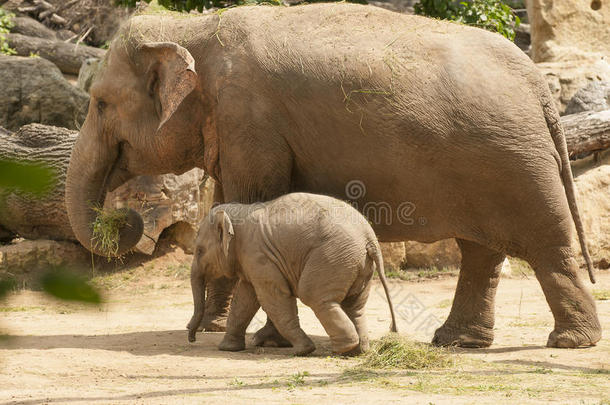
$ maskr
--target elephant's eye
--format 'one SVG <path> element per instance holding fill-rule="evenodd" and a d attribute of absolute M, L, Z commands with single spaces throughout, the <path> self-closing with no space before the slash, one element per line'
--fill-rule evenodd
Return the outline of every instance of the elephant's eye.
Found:
<path fill-rule="evenodd" d="M 98 114 L 102 114 L 105 109 L 107 105 L 105 101 L 101 100 L 98 100 L 97 103 Z"/>

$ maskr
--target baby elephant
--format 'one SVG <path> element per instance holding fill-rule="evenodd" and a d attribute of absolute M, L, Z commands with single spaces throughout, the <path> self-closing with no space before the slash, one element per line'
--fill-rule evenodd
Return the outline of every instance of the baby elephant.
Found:
<path fill-rule="evenodd" d="M 232 203 L 215 206 L 201 225 L 196 243 L 196 249 L 191 272 L 191 280 L 194 302 L 194 314 L 188 325 L 190 342 L 195 341 L 195 334 L 204 314 L 205 284 L 207 280 L 223 276 L 240 278 L 234 293 L 224 338 L 219 346 L 220 350 L 237 351 L 245 349 L 245 331 L 260 305 L 282 335 L 293 345 L 296 355 L 306 355 L 315 350 L 315 345 L 300 327 L 297 311 L 296 297 L 312 309 L 330 337 L 333 351 L 338 354 L 353 355 L 367 350 L 369 345 L 364 309 L 370 290 L 370 280 L 376 267 L 387 298 L 392 318 L 391 330 L 396 331 L 395 317 L 387 286 L 380 247 L 373 230 L 365 218 L 356 210 L 346 203 L 330 197 L 303 193 L 292 193 L 265 203 L 246 205 Z"/>

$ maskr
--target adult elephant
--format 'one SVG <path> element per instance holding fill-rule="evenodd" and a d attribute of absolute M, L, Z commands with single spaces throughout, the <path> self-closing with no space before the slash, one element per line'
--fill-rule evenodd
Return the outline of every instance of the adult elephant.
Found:
<path fill-rule="evenodd" d="M 100 73 L 92 87 L 88 115 L 74 148 L 67 177 L 66 196 L 70 220 L 79 242 L 91 249 L 93 213 L 91 203 L 102 201 L 104 194 L 136 175 L 186 171 L 201 166 L 217 180 L 217 200 L 249 203 L 268 200 L 291 191 L 306 191 L 346 198 L 346 185 L 357 185 L 357 193 L 348 193 L 363 211 L 375 214 L 373 227 L 382 241 L 414 240 L 424 242 L 456 237 L 462 253 L 462 267 L 450 316 L 434 335 L 435 344 L 486 347 L 493 341 L 494 301 L 502 261 L 507 254 L 525 259 L 532 265 L 556 320 L 548 346 L 571 347 L 595 344 L 602 335 L 593 299 L 580 280 L 570 241 L 574 221 L 591 272 L 591 265 L 577 208 L 565 141 L 548 87 L 528 57 L 502 36 L 462 25 L 390 12 L 374 7 L 345 4 L 320 4 L 296 7 L 241 7 L 202 17 L 138 16 L 127 22 L 112 43 Z M 219 327 L 232 285 L 227 282 L 210 288 L 207 327 Z M 140 237 L 139 217 L 132 211 L 121 235 L 119 254 L 129 249 Z M 271 323 L 254 336 L 258 344 L 281 341 Z"/>

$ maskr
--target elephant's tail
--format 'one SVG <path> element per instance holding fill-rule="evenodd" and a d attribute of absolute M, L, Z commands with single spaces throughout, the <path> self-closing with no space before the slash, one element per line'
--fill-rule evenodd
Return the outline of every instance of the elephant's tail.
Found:
<path fill-rule="evenodd" d="M 378 274 L 386 296 L 388 303 L 391 315 L 392 322 L 390 328 L 390 332 L 397 332 L 397 324 L 394 309 L 386 279 L 384 268 L 384 263 L 379 244 L 376 240 L 368 243 L 367 246 L 367 253 L 374 262 L 376 266 Z"/>
<path fill-rule="evenodd" d="M 542 104 L 545 119 L 557 151 L 560 157 L 560 173 L 565 190 L 569 208 L 577 231 L 582 253 L 586 263 L 590 279 L 592 283 L 596 282 L 592 260 L 589 254 L 587 240 L 576 199 L 576 193 L 569 158 L 565 136 L 563 129 L 560 123 L 560 116 L 551 99 L 550 93 L 546 92 Z"/>

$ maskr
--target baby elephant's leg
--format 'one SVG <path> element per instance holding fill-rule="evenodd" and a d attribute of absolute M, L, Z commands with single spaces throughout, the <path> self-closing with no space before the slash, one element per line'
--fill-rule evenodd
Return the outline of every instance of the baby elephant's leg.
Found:
<path fill-rule="evenodd" d="M 330 302 L 318 302 L 312 303 L 311 307 L 330 338 L 333 351 L 337 354 L 346 355 L 350 355 L 354 354 L 354 350 L 358 349 L 360 340 L 355 326 L 337 302 Z"/>
<path fill-rule="evenodd" d="M 349 318 L 353 323 L 359 337 L 359 346 L 352 352 L 347 354 L 356 355 L 369 350 L 369 345 L 368 328 L 365 313 L 365 307 L 370 291 L 370 283 L 367 283 L 363 291 L 359 294 L 348 297 L 341 303 L 341 306 Z"/>
<path fill-rule="evenodd" d="M 227 322 L 227 328 L 223 339 L 219 345 L 219 350 L 228 351 L 239 351 L 245 349 L 245 333 L 247 328 L 260 306 L 257 299 L 253 286 L 242 278 L 238 283 L 233 298 Z"/>
<path fill-rule="evenodd" d="M 284 285 L 278 286 L 277 283 L 268 283 L 261 289 L 257 289 L 261 306 L 276 327 L 280 334 L 286 338 L 293 346 L 295 355 L 300 356 L 305 356 L 315 350 L 315 345 L 300 327 L 297 309 L 296 297 L 293 297 L 284 279 Z"/>
<path fill-rule="evenodd" d="M 308 261 L 303 270 L 298 287 L 298 296 L 304 304 L 312 308 L 331 340 L 332 350 L 338 354 L 348 354 L 359 346 L 359 337 L 354 325 L 342 308 L 340 304 L 344 299 L 349 287 L 355 281 L 349 277 L 350 271 L 341 272 L 346 274 L 345 279 L 341 277 L 328 278 L 329 271 L 334 271 L 324 254 L 314 252 L 310 256 Z"/>

